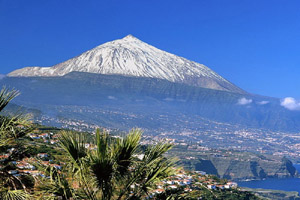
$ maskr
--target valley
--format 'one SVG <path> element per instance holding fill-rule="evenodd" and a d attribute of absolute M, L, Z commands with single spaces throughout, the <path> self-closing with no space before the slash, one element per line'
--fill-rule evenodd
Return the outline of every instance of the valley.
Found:
<path fill-rule="evenodd" d="M 300 162 L 300 157 L 299 148 L 300 138 L 297 133 L 275 131 L 253 128 L 248 128 L 244 126 L 218 122 L 206 119 L 196 115 L 185 115 L 181 113 L 171 114 L 167 114 L 160 112 L 148 114 L 140 112 L 139 113 L 104 107 L 99 108 L 83 106 L 55 106 L 52 110 L 57 109 L 58 115 L 54 116 L 43 115 L 36 118 L 36 122 L 51 126 L 52 125 L 75 130 L 92 132 L 98 127 L 103 127 L 109 130 L 117 130 L 122 131 L 129 130 L 133 127 L 139 127 L 153 140 L 159 141 L 162 138 L 170 140 L 179 145 L 185 146 L 191 142 L 194 144 L 189 145 L 189 149 L 201 150 L 205 147 L 210 148 L 234 150 L 276 155 L 279 156 L 285 156 L 293 160 L 294 163 Z M 93 121 L 89 118 L 93 115 Z"/>

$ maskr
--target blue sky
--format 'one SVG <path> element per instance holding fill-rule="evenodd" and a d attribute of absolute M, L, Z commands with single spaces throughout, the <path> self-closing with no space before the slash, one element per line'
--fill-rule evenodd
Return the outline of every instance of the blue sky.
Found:
<path fill-rule="evenodd" d="M 103 43 L 131 34 L 144 41 L 163 50 L 179 55 L 206 65 L 230 81 L 249 92 L 263 95 L 283 98 L 289 96 L 300 99 L 300 55 L 300 1 L 296 0 L 186 0 L 100 0 L 96 1 L 90 0 L 0 0 L 0 73 L 5 74 L 16 69 L 28 66 L 50 66 L 66 60 Z"/>

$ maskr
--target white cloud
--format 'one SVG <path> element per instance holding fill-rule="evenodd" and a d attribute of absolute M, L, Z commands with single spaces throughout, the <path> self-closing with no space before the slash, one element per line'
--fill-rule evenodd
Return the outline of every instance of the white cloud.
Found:
<path fill-rule="evenodd" d="M 298 101 L 295 99 L 291 97 L 288 97 L 284 98 L 281 102 L 281 106 L 282 106 L 289 110 L 300 110 L 300 101 Z"/>
<path fill-rule="evenodd" d="M 250 104 L 254 101 L 252 99 L 248 99 L 244 97 L 239 99 L 237 104 L 241 105 L 245 105 Z"/>
<path fill-rule="evenodd" d="M 261 101 L 256 104 L 262 105 L 265 105 L 269 103 L 269 101 Z"/>
<path fill-rule="evenodd" d="M 171 98 L 166 98 L 162 100 L 169 101 L 173 101 L 175 99 Z"/>
<path fill-rule="evenodd" d="M 117 98 L 113 96 L 108 96 L 108 99 L 112 100 L 116 100 Z"/>

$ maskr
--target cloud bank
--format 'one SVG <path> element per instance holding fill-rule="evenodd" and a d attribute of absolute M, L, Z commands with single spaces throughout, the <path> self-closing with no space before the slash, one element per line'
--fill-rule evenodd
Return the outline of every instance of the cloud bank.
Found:
<path fill-rule="evenodd" d="M 285 107 L 286 109 L 294 111 L 296 110 L 300 110 L 300 101 L 298 101 L 295 99 L 291 97 L 286 97 L 288 98 L 284 98 L 281 102 L 281 106 Z"/>
<path fill-rule="evenodd" d="M 248 99 L 244 97 L 239 99 L 237 104 L 241 105 L 245 105 L 250 104 L 254 101 L 252 99 Z"/>

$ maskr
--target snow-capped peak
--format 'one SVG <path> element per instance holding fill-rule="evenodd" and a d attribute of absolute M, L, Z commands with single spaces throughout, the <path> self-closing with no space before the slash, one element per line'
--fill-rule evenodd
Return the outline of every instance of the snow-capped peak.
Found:
<path fill-rule="evenodd" d="M 104 74 L 114 74 L 130 76 L 144 77 L 148 77 L 164 79 L 174 82 L 186 83 L 186 84 L 214 89 L 236 92 L 244 92 L 204 65 L 183 58 L 156 48 L 142 41 L 131 35 L 127 35 L 126 37 L 103 44 L 67 61 L 50 67 L 28 67 L 14 71 L 8 74 L 8 76 L 23 76 L 27 77 L 38 76 L 62 76 L 74 71 Z"/>
<path fill-rule="evenodd" d="M 133 40 L 137 41 L 141 41 L 139 39 L 130 34 L 121 39 L 124 40 L 126 40 L 135 41 Z"/>

